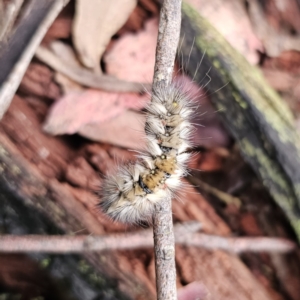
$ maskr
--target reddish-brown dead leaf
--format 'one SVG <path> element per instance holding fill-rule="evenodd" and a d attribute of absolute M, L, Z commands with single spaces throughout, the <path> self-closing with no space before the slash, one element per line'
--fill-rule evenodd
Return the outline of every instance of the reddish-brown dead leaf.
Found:
<path fill-rule="evenodd" d="M 55 102 L 50 111 L 43 128 L 46 132 L 54 135 L 63 134 L 73 134 L 79 131 L 84 126 L 88 124 L 105 122 L 118 115 L 126 108 L 139 109 L 145 106 L 148 96 L 142 96 L 132 93 L 110 93 L 98 90 L 88 89 L 86 91 L 80 92 L 69 93 L 56 102 Z"/>
<path fill-rule="evenodd" d="M 79 130 L 79 134 L 87 138 L 95 141 L 99 141 L 119 146 L 130 149 L 137 149 L 141 150 L 144 149 L 145 145 L 144 123 L 145 121 L 144 115 L 130 110 L 126 110 L 114 118 L 100 124 L 98 123 L 89 123 L 84 126 Z"/>
<path fill-rule="evenodd" d="M 224 164 L 225 159 L 223 159 L 229 155 L 227 149 L 223 148 L 216 148 L 211 150 L 203 152 L 198 153 L 192 157 L 192 158 L 189 164 L 189 168 L 196 170 L 212 172 L 213 171 L 221 170 Z M 227 152 L 227 155 L 224 153 L 221 152 Z"/>
<path fill-rule="evenodd" d="M 291 50 L 292 51 L 286 51 L 281 53 L 279 57 L 273 58 L 266 58 L 263 64 L 264 67 L 269 69 L 273 69 L 277 70 L 278 69 L 282 71 L 288 72 L 292 75 L 296 74 L 300 74 L 300 52 Z"/>
<path fill-rule="evenodd" d="M 145 116 L 137 112 L 124 110 L 124 108 L 139 109 L 144 107 L 148 95 L 140 96 L 133 94 L 126 94 L 106 93 L 98 91 L 88 90 L 85 92 L 75 94 L 75 98 L 70 94 L 66 96 L 63 103 L 59 104 L 55 104 L 46 122 L 45 127 L 46 132 L 53 134 L 73 133 L 78 132 L 83 136 L 91 140 L 104 142 L 130 149 L 136 149 L 140 150 L 146 147 L 144 130 Z M 203 95 L 203 91 L 186 76 L 177 76 L 174 80 L 182 85 L 183 90 L 186 90 L 197 105 L 202 104 L 197 107 L 197 112 L 192 122 L 197 124 L 193 141 L 194 145 L 210 148 L 221 147 L 226 147 L 230 141 L 230 137 L 223 127 L 217 115 L 208 100 Z M 103 98 L 100 102 L 96 98 L 99 92 Z M 79 100 L 77 105 L 76 95 L 78 95 Z M 91 91 L 97 95 L 90 95 Z M 75 104 L 79 107 L 73 108 Z M 113 101 L 117 101 L 116 105 Z"/>
<path fill-rule="evenodd" d="M 130 33 L 124 34 L 120 39 L 116 41 L 109 51 L 104 56 L 104 60 L 106 64 L 106 69 L 107 73 L 121 79 L 138 82 L 151 82 L 154 70 L 155 54 L 158 26 L 158 22 L 156 18 L 146 22 L 144 30 L 137 33 L 138 34 Z"/>
<path fill-rule="evenodd" d="M 209 1 L 201 0 L 188 0 L 189 3 L 198 10 L 198 12 L 211 22 L 211 23 L 226 39 L 230 44 L 246 57 L 249 62 L 253 64 L 257 64 L 259 60 L 259 56 L 257 50 L 262 51 L 264 46 L 262 44 L 254 33 L 247 13 L 244 4 L 240 1 L 233 1 L 213 0 Z"/>
<path fill-rule="evenodd" d="M 178 290 L 177 295 L 178 293 L 178 299 L 181 300 L 194 300 L 199 299 L 197 300 L 202 300 L 206 299 L 206 296 L 208 292 L 206 287 L 200 282 L 193 282 L 189 284 Z"/>
<path fill-rule="evenodd" d="M 253 0 L 249 2 L 248 10 L 252 25 L 253 28 L 256 34 L 263 44 L 265 52 L 268 56 L 275 57 L 279 55 L 284 51 L 291 50 L 300 50 L 300 42 L 299 37 L 283 26 L 279 29 L 277 29 L 270 24 L 267 20 L 265 13 L 265 9 L 262 5 L 259 0 Z M 282 4 L 279 6 L 284 6 L 287 4 Z M 285 3 L 291 2 L 290 0 Z"/>

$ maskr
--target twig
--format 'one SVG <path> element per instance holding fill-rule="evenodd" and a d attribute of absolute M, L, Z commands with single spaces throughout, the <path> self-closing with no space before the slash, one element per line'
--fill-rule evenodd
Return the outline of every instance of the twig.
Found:
<path fill-rule="evenodd" d="M 13 97 L 28 66 L 37 48 L 48 29 L 64 6 L 68 3 L 69 0 L 43 1 L 38 0 L 40 1 L 32 1 L 30 6 L 32 10 L 30 14 L 26 16 L 24 22 L 19 24 L 19 33 L 17 28 L 15 33 L 20 35 L 15 37 L 20 39 L 24 37 L 20 33 L 25 31 L 27 22 L 32 30 L 34 13 L 39 15 L 36 16 L 36 28 L 34 28 L 34 33 L 29 39 L 25 46 L 21 44 L 22 48 L 17 50 L 22 52 L 13 66 L 9 66 L 10 70 L 1 70 L 3 76 L 7 76 L 2 84 L 1 79 L 0 81 L 1 86 L 0 91 L 0 120 L 8 108 Z M 12 37 L 10 40 L 11 44 L 8 44 L 7 50 L 5 54 L 8 58 L 1 58 L 5 60 L 13 60 L 9 55 L 10 50 L 16 51 L 12 48 L 19 42 Z M 43 13 L 45 13 L 45 15 L 41 22 L 40 18 Z M 38 8 L 44 11 L 40 14 Z M 3 63 L 1 62 L 1 68 Z"/>
<path fill-rule="evenodd" d="M 296 248 L 296 244 L 289 240 L 280 238 L 258 237 L 223 237 L 211 235 L 197 233 L 193 233 L 184 235 L 176 236 L 176 243 L 179 244 L 189 246 L 194 246 L 209 250 L 214 250 L 218 249 L 237 254 L 240 254 L 246 252 L 250 252 L 255 253 L 259 252 L 278 253 L 284 253 L 292 251 Z"/>
<path fill-rule="evenodd" d="M 189 181 L 202 189 L 207 192 L 218 198 L 222 201 L 228 205 L 228 204 L 232 204 L 239 208 L 240 208 L 241 204 L 241 200 L 237 197 L 235 197 L 214 187 L 213 187 L 208 184 L 204 182 L 198 178 L 190 176 Z"/>
<path fill-rule="evenodd" d="M 176 283 L 175 252 L 172 214 L 171 199 L 165 199 L 156 205 L 155 212 L 153 218 L 154 246 L 155 256 L 156 278 L 157 300 L 177 300 Z M 179 40 L 181 20 L 181 0 L 164 0 L 161 7 L 158 34 L 154 72 L 153 85 L 153 91 L 162 88 L 166 88 L 171 82 L 176 52 Z"/>
<path fill-rule="evenodd" d="M 150 89 L 150 85 L 145 83 L 130 82 L 121 80 L 111 76 L 105 75 L 104 74 L 100 75 L 94 73 L 86 69 L 70 65 L 66 63 L 52 52 L 46 48 L 41 45 L 37 50 L 35 56 L 40 60 L 55 70 L 59 72 L 73 80 L 85 86 L 91 87 L 113 92 L 141 92 L 146 89 Z"/>
<path fill-rule="evenodd" d="M 131 233 L 121 234 L 112 234 L 105 236 L 90 236 L 83 235 L 73 236 L 55 236 L 33 235 L 18 236 L 14 235 L 6 235 L 0 236 L 0 252 L 37 252 L 60 253 L 78 253 L 86 251 L 122 250 L 130 249 L 128 250 L 153 247 L 152 229 L 145 230 Z M 183 235 L 195 232 L 201 229 L 201 225 L 199 222 L 192 221 L 174 225 L 175 230 L 179 235 Z"/>
<path fill-rule="evenodd" d="M 119 250 L 130 250 L 148 248 L 153 247 L 152 230 L 143 230 L 138 232 L 122 234 L 116 234 L 104 236 L 88 236 L 84 235 L 74 236 L 55 236 L 33 235 L 18 236 L 14 235 L 8 235 L 0 236 L 0 253 L 5 252 L 15 253 L 30 252 L 65 253 L 80 253 L 90 251 Z M 286 239 L 262 237 L 223 237 L 204 234 L 195 232 L 200 229 L 201 224 L 197 222 L 187 222 L 182 224 L 178 224 L 174 226 L 176 244 L 187 246 L 193 246 L 209 250 L 223 250 L 231 253 L 238 254 L 249 252 L 287 253 L 296 249 L 296 244 Z"/>

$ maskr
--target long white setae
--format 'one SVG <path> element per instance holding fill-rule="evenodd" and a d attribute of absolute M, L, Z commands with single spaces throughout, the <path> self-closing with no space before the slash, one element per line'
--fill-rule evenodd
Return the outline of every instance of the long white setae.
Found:
<path fill-rule="evenodd" d="M 152 96 L 152 101 L 146 108 L 146 119 L 145 130 L 147 141 L 147 152 L 138 155 L 138 161 L 120 166 L 115 174 L 107 176 L 102 185 L 100 193 L 101 201 L 99 205 L 103 211 L 114 220 L 125 223 L 136 224 L 141 222 L 150 220 L 153 213 L 155 204 L 166 197 L 173 197 L 179 190 L 182 185 L 181 178 L 185 176 L 187 172 L 187 163 L 191 155 L 185 151 L 192 146 L 191 139 L 193 128 L 191 121 L 191 116 L 195 108 L 191 100 L 179 84 L 173 83 L 168 87 L 157 91 Z"/>

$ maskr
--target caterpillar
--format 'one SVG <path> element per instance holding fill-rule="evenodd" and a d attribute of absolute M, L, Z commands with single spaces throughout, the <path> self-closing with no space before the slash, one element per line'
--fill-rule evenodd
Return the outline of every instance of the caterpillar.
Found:
<path fill-rule="evenodd" d="M 146 108 L 146 118 L 145 127 L 147 151 L 139 154 L 136 162 L 130 162 L 124 165 L 119 166 L 117 172 L 111 175 L 107 175 L 102 184 L 100 195 L 101 200 L 99 204 L 102 211 L 115 221 L 132 224 L 137 224 L 143 221 L 148 221 L 153 214 L 155 205 L 163 199 L 173 197 L 178 191 L 182 185 L 181 180 L 187 173 L 187 163 L 191 155 L 185 151 L 192 146 L 191 136 L 194 128 L 191 122 L 191 116 L 195 108 L 186 91 L 184 91 L 180 85 L 173 82 L 170 86 L 156 90 L 152 95 L 151 101 Z"/>

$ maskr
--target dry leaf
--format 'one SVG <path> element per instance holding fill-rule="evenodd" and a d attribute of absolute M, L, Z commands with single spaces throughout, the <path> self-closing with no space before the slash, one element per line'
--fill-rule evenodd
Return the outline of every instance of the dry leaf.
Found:
<path fill-rule="evenodd" d="M 54 104 L 51 108 L 43 128 L 46 132 L 53 135 L 64 134 L 73 134 L 79 131 L 84 125 L 92 123 L 99 123 L 107 121 L 121 113 L 124 109 L 129 108 L 137 109 L 138 110 L 145 106 L 148 96 L 142 96 L 132 93 L 111 93 L 89 89 L 82 92 L 74 92 L 66 95 L 56 102 Z"/>
<path fill-rule="evenodd" d="M 208 293 L 207 289 L 201 282 L 197 282 L 195 281 L 185 286 L 178 290 L 177 295 L 178 293 L 178 299 L 181 300 L 205 300 Z"/>
<path fill-rule="evenodd" d="M 158 27 L 158 19 L 151 19 L 146 22 L 144 30 L 137 33 L 132 33 L 124 34 L 120 39 L 116 41 L 112 47 L 104 56 L 104 60 L 106 64 L 106 72 L 109 74 L 121 79 L 138 82 L 151 82 L 153 77 L 154 69 L 155 55 Z"/>
<path fill-rule="evenodd" d="M 60 41 L 53 41 L 49 46 L 53 53 L 66 63 L 66 65 L 76 67 L 82 67 L 81 63 L 79 61 L 76 56 L 72 47 Z"/>
<path fill-rule="evenodd" d="M 116 117 L 106 122 L 99 124 L 94 123 L 94 124 L 89 123 L 80 129 L 79 134 L 89 139 L 96 141 L 100 141 L 112 144 L 126 148 L 131 149 L 138 149 L 140 150 L 145 149 L 144 126 L 145 119 L 143 115 L 139 113 L 129 110 L 124 112 Z"/>
<path fill-rule="evenodd" d="M 203 0 L 187 0 L 197 11 L 214 25 L 219 32 L 225 37 L 230 44 L 246 57 L 249 62 L 253 64 L 257 64 L 259 60 L 258 49 L 262 52 L 263 48 L 262 44 L 253 32 L 251 24 L 244 5 L 242 1 L 233 1 L 213 0 L 209 1 Z"/>
<path fill-rule="evenodd" d="M 76 0 L 76 9 L 73 27 L 73 39 L 74 45 L 81 61 L 86 67 L 99 71 L 101 58 L 112 36 L 124 25 L 132 11 L 136 6 L 138 0 L 116 0 L 112 1 L 94 0 Z"/>
<path fill-rule="evenodd" d="M 145 85 L 148 89 L 147 84 L 126 81 L 124 80 L 120 80 L 111 76 L 104 74 L 97 74 L 83 67 L 71 64 L 62 59 L 59 54 L 56 55 L 53 51 L 46 48 L 42 46 L 39 46 L 35 54 L 37 58 L 55 70 L 67 76 L 73 80 L 82 84 L 82 85 L 94 88 L 97 88 L 111 92 L 140 92 L 145 90 Z"/>
<path fill-rule="evenodd" d="M 79 133 L 87 138 L 97 141 L 105 142 L 127 148 L 140 150 L 146 147 L 144 130 L 145 116 L 135 112 L 129 111 L 124 111 L 115 118 L 111 119 L 107 122 L 88 124 L 80 129 Z M 195 83 L 194 83 L 187 77 L 179 76 L 175 80 L 180 81 L 183 86 L 197 102 L 201 104 L 196 113 L 192 122 L 198 124 L 201 122 L 201 126 L 196 126 L 195 134 L 193 138 L 193 142 L 196 146 L 200 146 L 208 148 L 225 147 L 230 143 L 230 138 L 221 124 L 217 114 L 208 101 L 208 99 L 203 96 L 202 92 Z M 200 117 L 204 113 L 203 119 Z"/>
<path fill-rule="evenodd" d="M 298 84 L 299 79 L 295 76 L 287 72 L 286 72 L 279 70 L 269 69 L 263 68 L 262 70 L 265 77 L 268 82 L 272 87 L 278 91 L 290 91 L 294 86 Z"/>
<path fill-rule="evenodd" d="M 64 61 L 68 65 L 76 67 L 81 67 L 81 65 L 76 56 L 72 47 L 62 42 L 58 41 L 53 41 L 50 45 L 52 51 Z M 64 94 L 66 94 L 75 91 L 79 91 L 83 90 L 83 86 L 71 79 L 67 76 L 59 72 L 56 72 L 55 77 L 56 82 L 60 84 L 63 90 Z"/>
<path fill-rule="evenodd" d="M 72 80 L 68 77 L 58 72 L 56 72 L 54 78 L 57 83 L 61 86 L 64 95 L 75 91 L 81 91 L 84 89 L 83 86 L 76 82 Z"/>
<path fill-rule="evenodd" d="M 265 50 L 268 56 L 274 57 L 279 56 L 282 52 L 290 50 L 295 50 L 300 51 L 300 40 L 299 35 L 292 34 L 282 26 L 282 28 L 276 29 L 267 21 L 265 16 L 264 9 L 258 0 L 253 0 L 249 2 L 249 13 L 253 27 L 257 35 L 263 43 Z"/>

